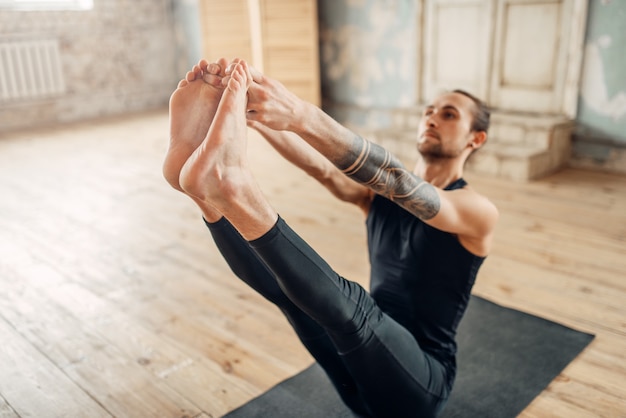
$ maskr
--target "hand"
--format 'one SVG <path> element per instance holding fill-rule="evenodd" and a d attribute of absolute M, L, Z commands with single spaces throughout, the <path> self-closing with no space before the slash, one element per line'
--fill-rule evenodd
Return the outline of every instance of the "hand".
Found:
<path fill-rule="evenodd" d="M 247 113 L 248 125 L 254 128 L 258 124 L 262 124 L 274 130 L 288 130 L 297 123 L 298 119 L 303 114 L 300 110 L 304 103 L 301 99 L 287 89 L 283 84 L 278 81 L 265 76 L 261 72 L 250 66 L 250 71 L 253 81 L 248 90 L 248 111 Z"/>

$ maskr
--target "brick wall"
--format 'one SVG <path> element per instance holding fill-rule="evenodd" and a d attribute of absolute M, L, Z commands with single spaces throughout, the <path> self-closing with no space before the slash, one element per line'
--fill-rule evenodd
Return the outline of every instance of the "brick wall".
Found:
<path fill-rule="evenodd" d="M 66 86 L 65 93 L 56 97 L 34 100 L 13 100 L 0 102 L 0 132 L 14 130 L 25 127 L 38 126 L 132 112 L 165 106 L 171 93 L 180 77 L 180 58 L 177 52 L 176 26 L 173 22 L 171 0 L 95 0 L 93 11 L 0 11 L 0 41 L 10 39 L 58 39 L 62 71 Z"/>

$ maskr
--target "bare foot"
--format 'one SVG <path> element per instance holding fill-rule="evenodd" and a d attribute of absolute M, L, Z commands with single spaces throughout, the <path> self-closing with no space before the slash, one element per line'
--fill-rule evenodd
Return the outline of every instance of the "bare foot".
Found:
<path fill-rule="evenodd" d="M 235 64 L 228 81 L 213 122 L 205 139 L 186 162 L 181 171 L 180 184 L 187 194 L 213 207 L 227 218 L 239 231 L 248 240 L 257 238 L 269 230 L 276 221 L 277 214 L 266 200 L 248 168 L 246 157 L 247 131 L 246 117 L 247 97 L 247 90 L 252 81 L 247 65 L 243 61 Z"/>
<path fill-rule="evenodd" d="M 170 126 L 170 144 L 163 165 L 163 174 L 168 183 L 177 190 L 182 191 L 179 181 L 180 172 L 184 164 L 197 147 L 201 144 L 207 133 L 215 115 L 221 97 L 224 90 L 222 83 L 226 63 L 224 59 L 210 65 L 207 61 L 202 60 L 189 71 L 184 79 L 180 81 L 177 88 L 171 96 L 169 104 Z"/>
<path fill-rule="evenodd" d="M 241 168 L 245 166 L 246 144 L 247 132 L 245 114 L 247 99 L 247 88 L 252 81 L 246 77 L 244 66 L 237 63 L 227 82 L 227 86 L 219 104 L 216 115 L 203 142 L 191 155 L 181 170 L 180 179 L 181 186 L 186 193 L 204 201 L 212 201 L 222 193 L 218 191 L 226 186 L 231 180 L 228 175 L 235 174 Z"/>

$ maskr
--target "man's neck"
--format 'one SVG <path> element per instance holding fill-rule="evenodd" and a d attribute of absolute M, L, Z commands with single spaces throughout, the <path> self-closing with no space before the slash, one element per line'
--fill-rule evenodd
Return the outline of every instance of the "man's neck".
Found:
<path fill-rule="evenodd" d="M 445 159 L 427 162 L 420 156 L 414 168 L 413 173 L 433 185 L 440 188 L 445 188 L 450 184 L 463 176 L 463 166 L 462 162 L 456 159 Z"/>

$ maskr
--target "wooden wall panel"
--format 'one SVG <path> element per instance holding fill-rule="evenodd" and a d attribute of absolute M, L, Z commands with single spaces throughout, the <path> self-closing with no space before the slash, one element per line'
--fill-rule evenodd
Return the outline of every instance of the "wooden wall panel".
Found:
<path fill-rule="evenodd" d="M 237 57 L 245 58 L 250 60 L 252 56 L 250 17 L 247 0 L 201 0 L 199 4 L 202 35 L 203 57 L 210 61 L 223 57 L 230 59 Z"/>
<path fill-rule="evenodd" d="M 204 55 L 209 61 L 223 56 L 230 59 L 236 57 L 245 58 L 267 75 L 279 80 L 300 97 L 317 105 L 321 104 L 319 68 L 319 53 L 317 3 L 313 0 L 238 0 L 227 2 L 216 0 L 201 0 L 200 5 Z"/>
<path fill-rule="evenodd" d="M 261 14 L 263 42 L 263 53 L 264 67 L 267 74 L 281 81 L 299 96 L 308 101 L 319 105 L 321 101 L 320 95 L 317 8 L 315 1 L 307 0 L 262 0 L 261 5 Z"/>

